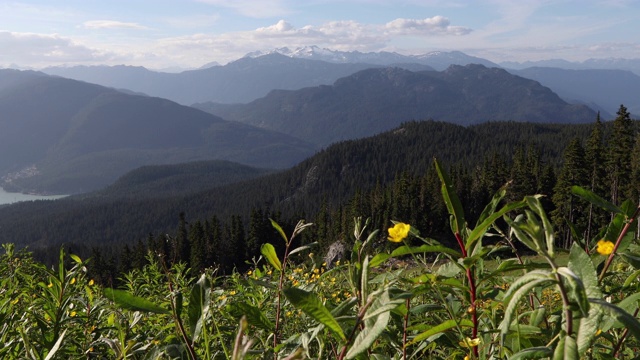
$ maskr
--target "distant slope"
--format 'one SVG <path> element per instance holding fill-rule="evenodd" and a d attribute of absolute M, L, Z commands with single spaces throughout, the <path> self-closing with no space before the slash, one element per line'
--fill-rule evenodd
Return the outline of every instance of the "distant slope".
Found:
<path fill-rule="evenodd" d="M 595 120 L 595 112 L 585 106 L 568 104 L 547 88 L 534 81 L 513 75 L 501 69 L 485 67 L 481 65 L 453 66 L 442 72 L 427 71 L 415 72 L 397 68 L 368 69 L 338 80 L 331 86 L 312 87 L 294 91 L 274 91 L 265 97 L 247 104 L 225 105 L 211 103 L 197 104 L 193 106 L 228 119 L 289 134 L 324 146 L 338 141 L 368 136 L 391 129 L 406 121 L 429 118 L 465 125 L 491 121 L 518 121 L 572 123 L 589 122 Z"/>
<path fill-rule="evenodd" d="M 0 144 L 0 175 L 3 179 L 2 186 L 8 189 L 56 193 L 75 193 L 92 190 L 105 186 L 132 169 L 149 164 L 167 164 L 200 160 L 225 159 L 252 165 L 275 168 L 289 167 L 312 154 L 314 150 L 311 145 L 286 135 L 224 120 L 193 108 L 179 105 L 168 100 L 143 96 L 128 95 L 105 87 L 47 75 L 40 73 L 0 70 Z"/>
<path fill-rule="evenodd" d="M 101 190 L 92 193 L 82 194 L 77 198 L 106 198 L 112 200 L 119 198 L 155 198 L 181 196 L 207 189 L 251 179 L 268 174 L 274 170 L 260 169 L 222 160 L 213 160 L 167 165 L 150 165 L 141 167 L 125 174 L 114 183 Z"/>
<path fill-rule="evenodd" d="M 640 76 L 629 71 L 617 70 L 573 70 L 545 67 L 534 67 L 525 69 L 509 71 L 513 74 L 538 81 L 543 85 L 549 87 L 561 97 L 568 101 L 577 101 L 587 104 L 591 103 L 596 104 L 604 110 L 610 116 L 616 113 L 621 103 L 625 105 L 632 114 L 640 115 Z"/>
<path fill-rule="evenodd" d="M 332 83 L 337 79 L 376 65 L 357 63 L 338 64 L 321 61 L 291 58 L 280 54 L 271 54 L 255 58 L 242 58 L 223 66 L 217 66 L 178 73 L 163 73 L 151 71 L 142 67 L 122 66 L 96 66 L 56 67 L 44 69 L 46 73 L 116 88 L 122 88 L 168 99 L 187 105 L 199 102 L 211 101 L 223 103 L 245 103 L 263 96 L 273 89 L 299 89 L 305 87 Z"/>
<path fill-rule="evenodd" d="M 467 127 L 441 122 L 426 121 L 407 123 L 396 129 L 370 138 L 343 142 L 332 146 L 288 170 L 239 183 L 205 189 L 189 195 L 158 198 L 135 197 L 110 199 L 98 193 L 93 196 L 75 197 L 47 202 L 22 203 L 0 208 L 0 243 L 14 242 L 20 245 L 43 246 L 69 242 L 81 243 L 87 246 L 134 242 L 146 238 L 150 232 L 158 233 L 173 232 L 179 212 L 185 212 L 189 219 L 209 219 L 214 214 L 223 220 L 233 214 L 248 215 L 253 207 L 267 207 L 286 219 L 303 217 L 310 219 L 324 206 L 338 206 L 345 203 L 356 191 L 370 189 L 390 182 L 402 172 L 414 175 L 422 175 L 433 166 L 432 160 L 435 155 L 445 164 L 478 165 L 494 151 L 509 158 L 518 146 L 537 145 L 545 163 L 559 163 L 567 140 L 577 136 L 584 138 L 590 133 L 590 124 L 572 125 L 520 123 L 511 122 L 483 124 Z M 136 189 L 136 181 L 128 181 L 130 189 Z"/>

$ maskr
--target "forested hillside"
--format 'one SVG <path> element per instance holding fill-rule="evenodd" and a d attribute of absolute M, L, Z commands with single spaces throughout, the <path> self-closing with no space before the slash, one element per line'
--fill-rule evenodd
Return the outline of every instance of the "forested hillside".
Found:
<path fill-rule="evenodd" d="M 340 79 L 330 86 L 311 87 L 294 91 L 272 91 L 269 95 L 248 104 L 222 104 L 206 103 L 193 105 L 198 108 L 229 120 L 237 121 L 291 135 L 324 147 L 338 141 L 369 136 L 395 128 L 404 122 L 419 119 L 435 119 L 462 125 L 468 125 L 491 121 L 509 121 L 551 123 L 583 123 L 593 121 L 597 113 L 585 106 L 568 104 L 549 89 L 535 81 L 512 75 L 501 69 L 475 65 L 459 66 L 455 65 L 442 72 L 430 71 L 414 72 L 398 68 L 368 69 Z"/>
<path fill-rule="evenodd" d="M 508 198 L 517 199 L 526 194 L 545 193 L 544 205 L 559 219 L 570 213 L 579 226 L 584 226 L 585 211 L 576 207 L 566 210 L 556 204 L 568 204 L 566 188 L 560 191 L 555 186 L 582 181 L 584 186 L 591 176 L 570 178 L 562 164 L 567 156 L 579 156 L 582 173 L 600 174 L 596 182 L 602 196 L 622 199 L 637 193 L 636 188 L 614 189 L 604 186 L 612 181 L 604 174 L 605 166 L 616 166 L 630 174 L 640 173 L 639 162 L 614 164 L 605 154 L 617 144 L 634 147 L 635 134 L 623 141 L 625 134 L 634 134 L 636 126 L 622 107 L 619 119 L 612 123 L 572 125 L 497 122 L 468 127 L 433 121 L 411 122 L 379 136 L 336 144 L 289 170 L 259 178 L 179 196 L 152 199 L 142 195 L 112 201 L 104 197 L 72 198 L 50 202 L 21 203 L 0 209 L 1 241 L 27 245 L 38 254 L 50 253 L 47 249 L 65 242 L 79 253 L 98 255 L 113 267 L 128 266 L 136 262 L 121 261 L 121 250 L 133 256 L 148 247 L 168 254 L 172 259 L 190 261 L 192 253 L 206 254 L 206 258 L 198 267 L 215 263 L 227 268 L 244 265 L 244 260 L 258 255 L 259 245 L 275 235 L 268 219 L 275 218 L 287 229 L 300 219 L 315 223 L 302 241 L 320 241 L 320 253 L 332 242 L 343 239 L 350 230 L 353 216 L 371 217 L 375 228 L 386 228 L 393 219 L 414 223 L 427 236 L 447 233 L 447 219 L 432 161 L 435 156 L 449 168 L 460 195 L 467 207 L 469 221 L 473 221 L 493 192 L 510 181 Z M 618 151 L 618 157 L 630 154 L 632 149 Z M 570 155 L 565 154 L 565 149 L 573 149 Z"/>
<path fill-rule="evenodd" d="M 110 184 L 126 172 L 144 165 L 172 164 L 200 160 L 224 159 L 256 166 L 276 168 L 287 168 L 310 156 L 315 150 L 311 144 L 287 135 L 221 119 L 210 114 L 160 98 L 125 94 L 109 88 L 34 72 L 0 70 L 0 174 L 2 187 L 11 191 L 62 194 L 74 194 L 95 190 Z"/>

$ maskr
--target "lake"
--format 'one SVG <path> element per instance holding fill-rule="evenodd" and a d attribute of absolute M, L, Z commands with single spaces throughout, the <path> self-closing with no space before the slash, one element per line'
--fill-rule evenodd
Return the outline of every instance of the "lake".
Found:
<path fill-rule="evenodd" d="M 0 187 L 0 205 L 13 203 L 22 201 L 43 200 L 47 200 L 45 199 L 51 200 L 61 198 L 68 195 L 46 195 L 48 196 L 40 195 L 36 195 L 17 193 L 10 193 L 6 191 Z"/>

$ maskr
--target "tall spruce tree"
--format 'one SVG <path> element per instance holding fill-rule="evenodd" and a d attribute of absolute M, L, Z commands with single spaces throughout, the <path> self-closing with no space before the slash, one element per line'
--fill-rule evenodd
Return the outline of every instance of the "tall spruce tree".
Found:
<path fill-rule="evenodd" d="M 605 160 L 607 156 L 604 144 L 603 126 L 599 111 L 598 113 L 593 128 L 587 140 L 585 148 L 585 156 L 588 170 L 589 184 L 588 189 L 601 197 L 606 198 L 610 196 L 609 193 L 611 189 L 608 176 L 607 176 Z M 601 224 L 604 224 L 607 216 L 605 211 L 599 207 L 596 207 L 590 202 L 588 212 L 587 227 L 585 232 L 586 248 L 588 252 L 590 239 L 594 236 Z"/>
<path fill-rule="evenodd" d="M 608 142 L 608 146 L 609 150 L 607 162 L 607 169 L 610 179 L 610 184 L 611 188 L 610 193 L 612 203 L 619 205 L 625 198 L 631 196 L 630 192 L 631 186 L 629 182 L 631 174 L 631 157 L 634 144 L 635 133 L 632 121 L 626 107 L 622 104 L 617 112 L 617 116 L 613 123 L 613 127 L 612 134 Z"/>
<path fill-rule="evenodd" d="M 553 221 L 559 233 L 559 245 L 565 248 L 569 248 L 574 240 L 569 224 L 573 224 L 576 228 L 581 229 L 586 228 L 586 204 L 582 201 L 572 195 L 571 188 L 573 185 L 588 186 L 588 172 L 585 159 L 585 153 L 579 138 L 574 138 L 567 147 L 564 153 L 564 163 L 554 188 L 554 193 L 552 198 L 555 208 L 551 213 Z"/>

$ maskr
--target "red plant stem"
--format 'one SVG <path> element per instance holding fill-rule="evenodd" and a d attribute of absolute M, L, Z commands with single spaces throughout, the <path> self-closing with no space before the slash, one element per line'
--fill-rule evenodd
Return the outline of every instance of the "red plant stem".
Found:
<path fill-rule="evenodd" d="M 614 358 L 618 358 L 619 352 L 621 348 L 624 341 L 628 334 L 629 329 L 627 326 L 623 332 L 622 337 L 621 335 L 620 339 L 613 350 L 613 356 Z M 640 308 L 636 308 L 635 313 L 634 311 L 633 317 L 635 318 L 640 310 Z"/>
<path fill-rule="evenodd" d="M 613 249 L 611 253 L 608 257 L 598 279 L 598 284 L 602 281 L 607 271 L 610 266 L 617 251 L 624 237 L 628 231 L 634 221 L 640 214 L 640 205 L 639 205 L 632 216 L 629 220 L 625 225 L 616 241 Z"/>
<path fill-rule="evenodd" d="M 406 301 L 406 313 L 404 317 L 403 336 L 403 355 L 402 359 L 405 360 L 407 359 L 407 331 L 409 319 L 410 305 L 411 298 L 407 298 Z"/>
<path fill-rule="evenodd" d="M 478 321 L 476 307 L 476 301 L 477 291 L 475 281 L 473 274 L 473 267 L 469 267 L 466 271 L 467 278 L 469 283 L 470 297 L 470 306 L 472 318 L 473 327 L 472 332 L 472 339 L 477 338 L 478 330 Z M 455 233 L 456 239 L 460 247 L 463 258 L 467 258 L 468 255 L 462 239 L 459 233 Z M 478 347 L 474 345 L 473 352 L 476 359 L 478 356 Z"/>

